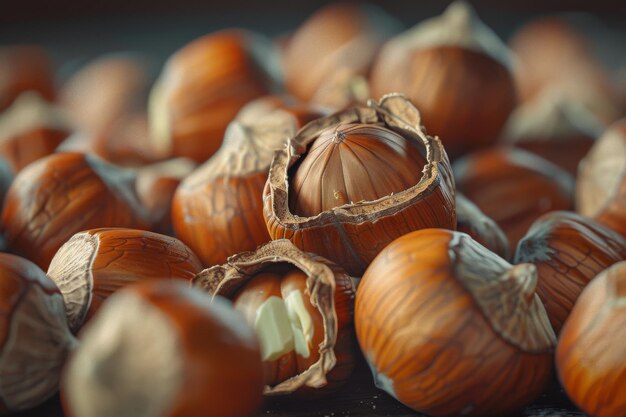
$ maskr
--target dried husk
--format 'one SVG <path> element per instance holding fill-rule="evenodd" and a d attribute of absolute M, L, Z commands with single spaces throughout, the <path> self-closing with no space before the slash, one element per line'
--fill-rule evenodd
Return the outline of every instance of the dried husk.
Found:
<path fill-rule="evenodd" d="M 233 254 L 254 249 L 258 246 L 270 240 L 262 214 L 262 194 L 268 171 L 274 151 L 283 147 L 302 125 L 322 115 L 321 111 L 308 106 L 292 103 L 288 98 L 276 97 L 266 97 L 247 104 L 227 129 L 222 147 L 215 155 L 182 181 L 175 194 L 172 206 L 172 220 L 176 235 L 193 249 L 207 266 L 220 264 Z"/>
<path fill-rule="evenodd" d="M 252 252 L 245 252 L 231 256 L 226 264 L 212 267 L 199 273 L 193 281 L 193 285 L 202 289 L 215 296 L 223 296 L 231 299 L 244 284 L 253 278 L 255 274 L 273 264 L 286 263 L 293 265 L 307 275 L 306 285 L 309 292 L 311 304 L 318 309 L 322 317 L 325 335 L 323 341 L 319 346 L 319 360 L 305 371 L 274 386 L 265 386 L 264 395 L 284 395 L 296 392 L 306 395 L 308 389 L 333 389 L 347 378 L 351 372 L 353 359 L 348 347 L 342 346 L 341 357 L 336 350 L 338 338 L 342 339 L 343 343 L 350 343 L 352 331 L 352 320 L 354 291 L 350 277 L 340 268 L 322 257 L 301 251 L 288 240 L 282 239 L 272 241 Z M 342 375 L 335 375 L 331 381 L 328 377 L 332 370 L 341 367 L 337 371 Z"/>
<path fill-rule="evenodd" d="M 454 183 L 448 158 L 439 139 L 428 136 L 422 128 L 419 113 L 409 100 L 399 94 L 392 94 L 383 97 L 379 103 L 370 100 L 367 106 L 358 106 L 315 121 L 302 128 L 285 148 L 277 151 L 274 155 L 264 193 L 264 217 L 272 239 L 287 238 L 303 250 L 319 254 L 337 263 L 352 275 L 359 276 L 378 252 L 392 240 L 411 231 L 427 227 L 456 228 L 456 218 L 454 196 Z M 317 137 L 322 130 L 334 125 L 353 122 L 362 123 L 381 123 L 386 127 L 399 133 L 408 140 L 425 148 L 427 162 L 419 182 L 407 190 L 372 201 L 364 201 L 340 206 L 311 217 L 301 217 L 291 212 L 289 206 L 289 170 L 306 152 L 308 147 Z"/>

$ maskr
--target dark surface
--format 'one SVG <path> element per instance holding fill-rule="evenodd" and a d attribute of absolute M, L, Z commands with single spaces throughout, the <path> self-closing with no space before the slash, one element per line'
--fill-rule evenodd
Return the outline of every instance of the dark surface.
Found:
<path fill-rule="evenodd" d="M 350 380 L 342 390 L 324 399 L 309 401 L 296 401 L 274 400 L 268 401 L 264 409 L 259 413 L 259 417 L 313 417 L 366 416 L 377 417 L 390 416 L 397 417 L 420 416 L 419 414 L 406 407 L 373 385 L 369 370 L 365 364 L 361 363 L 355 370 Z M 533 404 L 518 414 L 518 417 L 580 417 L 585 415 L 574 407 L 565 395 L 557 382 L 553 381 L 544 394 Z M 17 417 L 63 417 L 58 396 L 29 412 L 13 414 Z"/>

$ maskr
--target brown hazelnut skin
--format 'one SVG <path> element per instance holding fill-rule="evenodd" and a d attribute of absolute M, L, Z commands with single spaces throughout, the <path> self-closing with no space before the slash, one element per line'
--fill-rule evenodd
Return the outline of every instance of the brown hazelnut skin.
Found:
<path fill-rule="evenodd" d="M 169 157 L 187 157 L 198 162 L 204 162 L 219 149 L 228 124 L 245 104 L 254 99 L 269 93 L 272 86 L 269 71 L 265 71 L 262 63 L 254 54 L 264 54 L 264 59 L 269 57 L 260 50 L 262 42 L 253 34 L 238 30 L 225 30 L 204 36 L 193 41 L 174 54 L 167 62 L 159 79 L 153 88 L 150 99 L 149 117 L 151 128 L 151 136 L 156 147 Z"/>
<path fill-rule="evenodd" d="M 534 290 L 537 278 L 535 268 L 529 264 L 513 266 L 474 241 L 464 233 L 441 229 L 423 229 L 403 236 L 390 243 L 371 263 L 359 284 L 355 307 L 355 325 L 358 340 L 365 357 L 369 363 L 377 386 L 416 411 L 432 416 L 509 416 L 539 396 L 549 380 L 552 369 L 552 350 L 557 341 L 541 302 Z"/>
<path fill-rule="evenodd" d="M 180 241 L 172 237 L 141 230 L 117 228 L 99 228 L 77 233 L 61 246 L 52 259 L 47 274 L 58 286 L 64 298 L 70 328 L 75 332 L 97 312 L 103 302 L 115 292 L 134 283 L 160 279 L 172 279 L 190 282 L 196 274 L 202 270 L 201 263 L 192 251 Z"/>
<path fill-rule="evenodd" d="M 536 98 L 520 106 L 512 113 L 502 134 L 501 143 L 508 146 L 512 146 L 523 149 L 540 156 L 553 163 L 575 176 L 580 162 L 603 131 L 604 127 L 582 104 L 573 101 L 563 93 L 556 89 L 551 89 Z"/>
<path fill-rule="evenodd" d="M 479 207 L 481 211 L 496 222 L 504 232 L 512 248 L 516 247 L 517 243 L 524 235 L 532 223 L 544 213 L 554 210 L 568 210 L 573 209 L 574 180 L 567 172 L 538 156 L 517 148 L 491 148 L 470 154 L 456 161 L 453 166 L 456 188 Z"/>
<path fill-rule="evenodd" d="M 24 92 L 33 90 L 38 93 L 47 100 L 52 101 L 55 96 L 53 68 L 48 56 L 44 50 L 39 47 L 32 45 L 15 45 L 0 48 L 0 112 L 8 108 L 15 99 Z"/>
<path fill-rule="evenodd" d="M 299 317 L 300 329 L 306 329 L 306 320 L 302 320 L 302 311 L 306 310 L 310 319 L 312 333 L 302 332 L 310 335 L 308 359 L 298 351 L 297 347 L 280 352 L 263 349 L 266 385 L 263 393 L 268 396 L 293 396 L 309 399 L 328 395 L 337 391 L 350 377 L 355 362 L 354 345 L 353 318 L 355 290 L 351 279 L 344 270 L 332 262 L 314 254 L 301 251 L 288 240 L 282 239 L 269 242 L 252 252 L 243 252 L 230 257 L 227 263 L 206 269 L 196 276 L 193 285 L 217 296 L 223 296 L 234 300 L 236 308 L 244 313 L 250 323 L 254 324 L 262 346 L 271 334 L 271 340 L 275 340 L 276 333 L 264 333 L 257 328 L 255 320 L 259 317 L 264 302 L 271 296 L 289 298 L 295 290 L 299 292 L 303 302 L 302 309 L 285 310 L 285 314 L 295 314 Z M 280 310 L 273 310 L 271 330 L 279 327 Z"/>
<path fill-rule="evenodd" d="M 57 391 L 62 368 L 68 354 L 77 344 L 68 327 L 64 309 L 63 299 L 59 290 L 40 268 L 26 259 L 0 252 L 0 304 L 2 308 L 0 315 L 0 415 L 29 409 L 43 402 L 54 395 Z"/>
<path fill-rule="evenodd" d="M 315 12 L 291 35 L 285 44 L 282 59 L 286 90 L 303 101 L 313 101 L 328 88 L 344 81 L 348 83 L 350 78 L 366 75 L 378 50 L 386 38 L 395 32 L 396 26 L 394 21 L 381 10 L 376 9 L 370 5 L 342 2 L 327 5 Z"/>
<path fill-rule="evenodd" d="M 562 330 L 556 352 L 556 364 L 558 376 L 570 399 L 590 417 L 612 417 L 626 415 L 626 397 L 622 394 L 626 389 L 623 376 L 626 371 L 626 365 L 623 342 L 626 337 L 626 309 L 624 303 L 626 299 L 626 262 L 620 262 L 605 270 L 595 277 L 582 292 Z"/>
<path fill-rule="evenodd" d="M 264 216 L 271 239 L 289 239 L 300 249 L 318 254 L 335 262 L 353 276 L 360 276 L 368 264 L 387 243 L 407 232 L 427 227 L 456 228 L 456 218 L 454 203 L 454 185 L 447 156 L 439 140 L 426 135 L 422 127 L 419 112 L 403 95 L 392 94 L 382 98 L 379 103 L 370 100 L 367 106 L 358 106 L 317 120 L 308 124 L 289 140 L 289 146 L 275 152 L 264 192 Z M 343 194 L 343 183 L 337 180 L 344 172 L 340 170 L 324 170 L 323 163 L 319 168 L 335 177 L 332 190 L 318 190 L 316 195 L 325 195 L 327 201 L 335 198 L 340 205 L 306 218 L 291 209 L 299 205 L 291 200 L 293 173 L 298 171 L 298 162 L 306 157 L 310 145 L 327 129 L 348 124 L 365 124 L 379 128 L 390 129 L 404 140 L 394 148 L 416 147 L 426 160 L 423 170 L 407 172 L 408 176 L 416 175 L 419 179 L 408 188 L 393 194 L 384 195 L 384 190 L 376 190 L 379 194 L 376 200 L 350 201 L 350 196 Z M 349 177 L 355 179 L 355 189 L 366 189 L 371 186 L 367 170 L 355 157 L 349 157 L 350 165 L 346 163 L 345 168 L 351 170 Z M 396 152 L 397 159 L 380 159 L 377 163 L 387 167 L 397 165 L 403 170 L 414 168 L 416 163 L 401 165 L 407 157 Z M 321 177 L 322 172 L 318 171 L 309 176 L 313 179 Z M 358 153 L 367 154 L 369 148 L 361 148 Z M 337 135 L 337 144 L 342 145 L 341 135 Z M 387 156 L 393 156 L 395 152 L 388 152 Z"/>
<path fill-rule="evenodd" d="M 537 293 L 544 304 L 554 330 L 558 334 L 583 289 L 596 275 L 609 266 L 626 258 L 626 239 L 619 234 L 595 221 L 572 212 L 558 211 L 545 214 L 534 222 L 525 237 L 520 240 L 514 259 L 514 263 L 531 263 L 536 266 L 539 278 Z"/>
<path fill-rule="evenodd" d="M 59 103 L 78 130 L 89 135 L 100 136 L 109 136 L 112 129 L 130 114 L 135 113 L 145 106 L 146 95 L 149 82 L 146 63 L 138 56 L 130 54 L 114 54 L 99 57 L 80 68 L 63 84 L 59 92 Z"/>
<path fill-rule="evenodd" d="M 253 332 L 238 313 L 224 299 L 213 299 L 199 291 L 177 282 L 159 281 L 131 286 L 110 298 L 97 316 L 81 333 L 81 344 L 69 360 L 65 371 L 61 390 L 67 416 L 98 417 L 153 415 L 173 417 L 245 417 L 257 415 L 262 401 L 263 375 L 258 344 Z"/>
<path fill-rule="evenodd" d="M 99 227 L 124 227 L 146 229 L 150 226 L 148 216 L 132 191 L 133 176 L 93 156 L 75 153 L 58 153 L 43 158 L 29 165 L 16 176 L 6 196 L 2 214 L 3 231 L 8 247 L 15 252 L 23 255 L 37 264 L 43 269 L 47 269 L 50 261 L 56 252 L 73 234 L 83 230 Z"/>
<path fill-rule="evenodd" d="M 322 111 L 296 102 L 288 97 L 268 96 L 253 101 L 242 108 L 235 119 L 230 123 L 219 151 L 186 178 L 177 189 L 172 204 L 172 222 L 176 235 L 196 252 L 206 266 L 222 264 L 233 254 L 254 249 L 270 240 L 263 217 L 262 194 L 274 150 L 284 147 L 287 139 L 308 122 L 322 116 Z"/>
<path fill-rule="evenodd" d="M 622 119 L 613 125 L 599 138 L 580 164 L 578 172 L 576 187 L 576 207 L 578 212 L 586 216 L 592 217 L 600 223 L 611 228 L 626 237 L 626 119 Z"/>
<path fill-rule="evenodd" d="M 451 159 L 468 152 L 495 143 L 510 114 L 516 106 L 517 98 L 507 50 L 501 42 L 478 18 L 467 3 L 453 2 L 442 15 L 423 22 L 386 43 L 374 63 L 370 77 L 371 95 L 376 97 L 393 92 L 405 93 L 419 110 L 429 134 L 438 136 Z"/>

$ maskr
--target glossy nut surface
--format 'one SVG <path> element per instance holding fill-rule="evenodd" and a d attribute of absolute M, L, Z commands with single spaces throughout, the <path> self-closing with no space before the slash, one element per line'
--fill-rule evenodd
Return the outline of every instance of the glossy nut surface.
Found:
<path fill-rule="evenodd" d="M 97 312 L 103 302 L 115 292 L 131 284 L 146 281 L 166 279 L 178 279 L 189 282 L 201 269 L 201 265 L 195 254 L 180 241 L 172 237 L 141 230 L 114 228 L 100 228 L 77 233 L 68 240 L 57 252 L 51 262 L 47 273 L 55 282 L 63 295 L 70 328 L 75 332 Z"/>
<path fill-rule="evenodd" d="M 408 96 L 419 110 L 429 134 L 438 136 L 452 158 L 472 150 L 484 147 L 495 142 L 506 121 L 516 104 L 516 95 L 507 49 L 492 31 L 481 22 L 467 3 L 455 2 L 440 16 L 426 20 L 386 43 L 377 58 L 370 77 L 371 94 L 375 97 L 394 92 L 402 93 Z"/>
<path fill-rule="evenodd" d="M 474 241 L 467 234 L 441 229 L 423 229 L 403 236 L 389 244 L 374 260 L 365 272 L 358 289 L 355 310 L 355 326 L 360 346 L 371 368 L 377 386 L 418 412 L 434 416 L 455 416 L 510 415 L 539 396 L 549 379 L 552 365 L 552 349 L 557 342 L 544 308 L 535 292 L 536 272 L 532 264 L 513 266 Z"/>
<path fill-rule="evenodd" d="M 5 238 L 10 249 L 23 255 L 46 269 L 57 250 L 74 234 L 82 230 L 100 227 L 112 227 L 149 228 L 148 216 L 141 206 L 132 190 L 133 176 L 128 172 L 120 170 L 96 157 L 75 153 L 57 153 L 39 160 L 22 170 L 12 183 L 7 194 L 2 213 L 2 220 Z"/>
<path fill-rule="evenodd" d="M 596 275 L 613 264 L 626 258 L 626 239 L 612 230 L 592 220 L 571 212 L 551 212 L 541 217 L 533 224 L 524 238 L 519 242 L 515 255 L 514 263 L 531 263 L 536 266 L 539 278 L 537 291 L 545 306 L 554 329 L 558 334 L 583 289 Z"/>
<path fill-rule="evenodd" d="M 354 276 L 360 276 L 367 265 L 386 244 L 404 233 L 426 227 L 456 228 L 456 217 L 454 207 L 454 185 L 447 156 L 440 142 L 424 133 L 419 114 L 413 105 L 401 95 L 390 95 L 382 98 L 379 104 L 371 101 L 367 107 L 355 107 L 318 120 L 302 128 L 294 138 L 290 139 L 288 147 L 275 153 L 264 192 L 264 215 L 270 235 L 273 239 L 287 238 L 303 250 L 319 254 L 337 263 Z M 370 201 L 350 202 L 310 217 L 303 217 L 292 211 L 290 205 L 293 173 L 298 163 L 307 153 L 311 144 L 328 128 L 350 123 L 358 123 L 385 127 L 399 134 L 406 142 L 405 146 L 415 146 L 426 160 L 426 164 L 417 182 L 405 190 Z M 368 177 L 361 174 L 356 180 L 367 183 Z M 381 163 L 393 164 L 394 160 Z"/>
<path fill-rule="evenodd" d="M 572 311 L 561 333 L 556 353 L 556 363 L 559 378 L 568 395 L 577 406 L 591 417 L 610 417 L 626 415 L 626 398 L 623 394 L 626 390 L 626 382 L 623 377 L 626 370 L 626 352 L 623 341 L 626 335 L 626 262 L 620 262 L 605 270 L 595 277 L 582 293 Z"/>

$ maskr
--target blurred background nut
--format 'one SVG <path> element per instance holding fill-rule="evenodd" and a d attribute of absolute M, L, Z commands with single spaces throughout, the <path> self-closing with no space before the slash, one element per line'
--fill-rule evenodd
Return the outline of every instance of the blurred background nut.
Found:
<path fill-rule="evenodd" d="M 17 173 L 28 164 L 52 153 L 70 134 L 73 130 L 70 123 L 57 106 L 46 101 L 35 92 L 30 91 L 22 94 L 16 99 L 10 108 L 0 115 L 0 154 L 10 165 L 13 172 Z"/>
<path fill-rule="evenodd" d="M 594 145 L 580 164 L 576 186 L 576 205 L 577 211 L 584 215 L 588 216 L 626 236 L 626 119 L 622 119 L 607 129 L 601 137 Z"/>
<path fill-rule="evenodd" d="M 362 82 L 367 75 L 377 52 L 384 41 L 399 30 L 400 24 L 382 10 L 372 5 L 342 2 L 328 5 L 320 9 L 311 16 L 287 39 L 282 56 L 285 85 L 287 91 L 303 101 L 312 101 L 341 109 L 354 101 L 367 100 L 367 84 Z M 345 97 L 339 90 L 345 90 Z M 358 86 L 353 83 L 363 84 Z"/>
<path fill-rule="evenodd" d="M 587 153 L 604 129 L 603 124 L 583 106 L 567 97 L 557 89 L 548 89 L 542 94 L 518 107 L 513 113 L 509 119 L 502 134 L 501 143 L 523 149 L 538 155 L 551 162 L 575 176 L 580 162 Z"/>
<path fill-rule="evenodd" d="M 537 292 L 545 306 L 554 330 L 558 334 L 582 290 L 600 272 L 614 263 L 626 259 L 626 240 L 619 234 L 601 224 L 572 212 L 558 211 L 545 214 L 534 222 L 525 236 L 519 242 L 515 255 L 514 263 L 531 263 L 536 266 L 539 278 L 537 288 Z"/>
<path fill-rule="evenodd" d="M 71 357 L 64 374 L 62 388 L 65 410 L 69 417 L 160 416 L 221 417 L 244 417 L 256 415 L 262 400 L 263 375 L 258 344 L 253 332 L 238 313 L 224 299 L 214 299 L 182 283 L 160 281 L 130 287 L 110 298 L 93 320 L 81 334 L 81 345 Z"/>
<path fill-rule="evenodd" d="M 275 87 L 277 54 L 270 41 L 257 34 L 240 30 L 224 30 L 201 37 L 189 43 L 169 58 L 157 82 L 152 88 L 149 105 L 150 134 L 157 151 L 169 157 L 176 156 L 187 157 L 199 162 L 204 162 L 220 147 L 227 125 L 247 102 L 269 93 Z"/>
<path fill-rule="evenodd" d="M 40 47 L 33 45 L 14 45 L 0 48 L 0 113 L 9 107 L 16 98 L 26 91 L 34 91 L 48 101 L 54 100 L 55 95 L 53 66 L 46 52 Z"/>
<path fill-rule="evenodd" d="M 40 268 L 28 260 L 10 254 L 0 253 L 0 304 L 2 308 L 0 315 L 0 392 L 0 414 L 12 413 L 31 408 L 45 401 L 57 392 L 62 367 L 68 354 L 77 344 L 68 327 L 62 295 L 59 290 Z"/>

